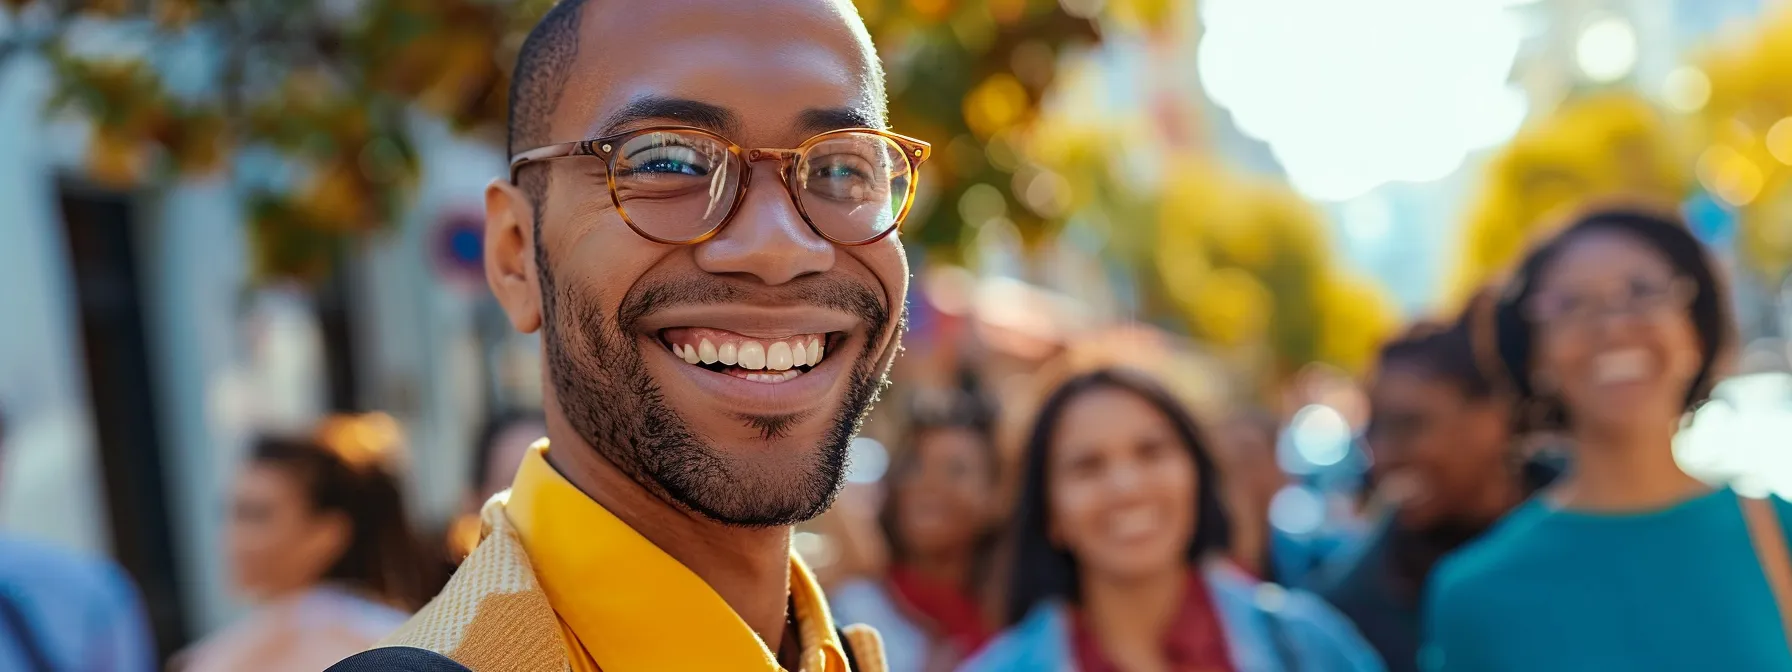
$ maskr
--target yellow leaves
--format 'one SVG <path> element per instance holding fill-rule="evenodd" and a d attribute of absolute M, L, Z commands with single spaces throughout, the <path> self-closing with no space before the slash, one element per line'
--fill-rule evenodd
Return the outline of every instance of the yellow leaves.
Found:
<path fill-rule="evenodd" d="M 1792 140 L 1792 6 L 1773 11 L 1751 34 L 1730 36 L 1699 65 L 1708 73 L 1711 84 L 1710 100 L 1698 113 L 1700 141 L 1704 147 L 1696 165 L 1701 186 L 1738 213 L 1740 249 L 1756 269 L 1774 277 L 1792 267 L 1792 243 L 1784 242 L 1792 232 Z"/>
<path fill-rule="evenodd" d="M 1368 279 L 1334 269 L 1320 284 L 1316 306 L 1319 311 L 1319 359 L 1339 366 L 1353 373 L 1361 374 L 1369 368 L 1379 347 L 1399 326 L 1401 318 L 1384 291 Z"/>
<path fill-rule="evenodd" d="M 123 14 L 130 9 L 130 0 L 86 0 L 81 7 L 83 11 L 107 17 L 115 17 Z"/>
<path fill-rule="evenodd" d="M 154 0 L 152 4 L 152 16 L 156 23 L 165 29 L 174 29 L 187 26 L 197 19 L 199 15 L 199 10 L 197 0 Z"/>
<path fill-rule="evenodd" d="M 1138 32 L 1148 32 L 1164 29 L 1173 22 L 1182 4 L 1171 0 L 1107 0 L 1107 16 L 1119 26 Z"/>
<path fill-rule="evenodd" d="M 133 186 L 143 179 L 150 161 L 150 154 L 141 136 L 133 135 L 124 129 L 115 127 L 97 127 L 90 141 L 86 157 L 88 175 L 97 182 L 108 187 L 121 189 Z"/>
<path fill-rule="evenodd" d="M 1171 164 L 1159 207 L 1155 259 L 1160 281 L 1170 298 L 1186 317 L 1191 333 L 1214 344 L 1246 352 L 1254 345 L 1270 345 L 1277 361 L 1291 370 L 1310 361 L 1323 361 L 1351 369 L 1361 368 L 1398 319 L 1386 296 L 1372 282 L 1346 273 L 1335 266 L 1319 214 L 1286 185 L 1237 175 L 1204 161 L 1184 160 Z"/>
<path fill-rule="evenodd" d="M 1014 76 L 1006 73 L 996 73 L 983 81 L 965 98 L 963 114 L 969 129 L 980 138 L 987 139 L 1018 122 L 1028 114 L 1030 109 L 1030 99 L 1026 90 Z"/>
<path fill-rule="evenodd" d="M 1654 107 L 1634 95 L 1613 93 L 1572 100 L 1528 126 L 1490 161 L 1470 208 L 1449 287 L 1451 304 L 1458 303 L 1512 264 L 1535 239 L 1547 234 L 1562 213 L 1594 200 L 1630 194 L 1657 200 L 1679 200 L 1686 196 L 1690 181 L 1689 161 L 1678 136 Z"/>
<path fill-rule="evenodd" d="M 1193 328 L 1208 339 L 1225 346 L 1236 346 L 1263 340 L 1267 336 L 1274 309 L 1272 294 L 1254 275 L 1240 268 L 1232 267 L 1219 269 L 1208 273 L 1192 286 L 1184 288 L 1182 297 Z"/>

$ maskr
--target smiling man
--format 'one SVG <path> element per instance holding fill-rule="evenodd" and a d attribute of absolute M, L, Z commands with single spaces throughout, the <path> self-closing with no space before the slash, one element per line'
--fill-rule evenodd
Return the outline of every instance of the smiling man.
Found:
<path fill-rule="evenodd" d="M 908 208 L 928 145 L 886 131 L 882 72 L 863 25 L 848 0 L 562 0 L 530 34 L 516 68 L 511 117 L 512 175 L 486 188 L 486 267 L 489 284 L 518 330 L 542 333 L 548 440 L 530 450 L 509 493 L 486 505 L 484 538 L 440 596 L 382 648 L 343 662 L 334 669 L 671 670 L 881 670 L 883 657 L 874 632 L 836 628 L 810 573 L 790 550 L 791 526 L 826 511 L 843 481 L 847 445 L 877 395 L 895 351 L 909 272 L 894 232 Z"/>

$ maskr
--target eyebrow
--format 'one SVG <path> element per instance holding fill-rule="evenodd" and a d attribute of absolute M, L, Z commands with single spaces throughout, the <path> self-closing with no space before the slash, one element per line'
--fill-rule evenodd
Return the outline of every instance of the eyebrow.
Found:
<path fill-rule="evenodd" d="M 694 100 L 657 96 L 644 96 L 632 100 L 606 118 L 599 126 L 598 135 L 614 134 L 624 127 L 638 122 L 654 120 L 671 121 L 702 128 L 726 135 L 738 131 L 741 125 L 739 116 L 726 108 Z"/>
<path fill-rule="evenodd" d="M 724 107 L 689 99 L 659 96 L 644 96 L 632 100 L 608 116 L 598 126 L 597 136 L 611 135 L 628 126 L 645 121 L 670 121 L 702 128 L 725 135 L 738 135 L 742 125 L 739 115 Z M 848 107 L 832 108 L 811 108 L 799 114 L 796 126 L 800 131 L 821 132 L 848 128 L 883 128 L 881 117 L 863 109 Z"/>
<path fill-rule="evenodd" d="M 881 118 L 859 108 L 843 107 L 839 108 L 823 108 L 806 110 L 799 115 L 798 128 L 803 131 L 820 132 L 849 128 L 883 128 L 883 122 Z"/>

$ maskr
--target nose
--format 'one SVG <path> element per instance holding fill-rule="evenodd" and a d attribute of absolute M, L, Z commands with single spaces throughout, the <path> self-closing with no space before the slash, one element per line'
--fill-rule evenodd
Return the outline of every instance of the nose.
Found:
<path fill-rule="evenodd" d="M 1107 484 L 1113 493 L 1120 495 L 1126 495 L 1139 492 L 1146 481 L 1146 475 L 1142 467 L 1132 464 L 1121 464 L 1112 468 L 1107 475 Z"/>
<path fill-rule="evenodd" d="M 833 266 L 837 252 L 833 244 L 818 235 L 804 220 L 781 180 L 774 163 L 758 163 L 753 168 L 761 173 L 746 186 L 747 193 L 732 221 L 713 238 L 697 246 L 696 261 L 699 268 L 711 274 L 752 276 L 767 285 L 780 285 L 810 274 L 825 272 Z"/>

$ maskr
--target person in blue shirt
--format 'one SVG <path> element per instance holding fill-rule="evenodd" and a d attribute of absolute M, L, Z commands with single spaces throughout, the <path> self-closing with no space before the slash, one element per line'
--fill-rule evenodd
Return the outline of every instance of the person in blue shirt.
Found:
<path fill-rule="evenodd" d="M 0 669 L 9 672 L 60 672 L 71 669 L 86 672 L 149 672 L 156 669 L 156 655 L 142 606 L 133 582 L 115 565 L 108 561 L 0 533 Z M 5 440 L 4 418 L 0 416 L 0 458 L 4 458 Z"/>
<path fill-rule="evenodd" d="M 1792 510 L 1784 501 L 1744 503 L 1732 490 L 1711 488 L 1678 469 L 1671 446 L 1684 414 L 1707 399 L 1723 357 L 1732 344 L 1731 319 L 1714 263 L 1675 215 L 1611 205 L 1584 213 L 1525 259 L 1496 309 L 1497 358 L 1533 425 L 1562 432 L 1572 440 L 1572 466 L 1562 477 L 1436 571 L 1427 600 L 1424 668 L 1441 672 L 1651 670 L 1792 670 L 1792 659 L 1767 574 L 1781 563 L 1760 561 L 1761 535 L 1783 545 Z"/>
<path fill-rule="evenodd" d="M 1237 672 L 1383 672 L 1383 664 L 1350 624 L 1314 595 L 1261 582 L 1224 557 L 1228 522 L 1221 503 L 1222 479 L 1195 421 L 1171 393 L 1142 373 L 1103 369 L 1076 375 L 1057 387 L 1043 404 L 1026 444 L 1020 496 L 1014 521 L 1005 616 L 1011 627 L 960 668 L 960 672 L 1114 672 L 1118 670 L 1192 670 Z"/>

